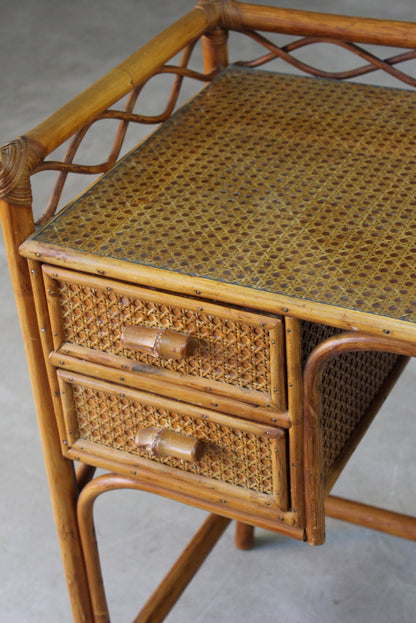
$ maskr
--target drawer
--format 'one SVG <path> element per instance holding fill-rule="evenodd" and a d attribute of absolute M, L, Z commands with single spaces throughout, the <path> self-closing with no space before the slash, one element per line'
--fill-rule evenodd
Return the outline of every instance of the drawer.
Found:
<path fill-rule="evenodd" d="M 214 303 L 178 296 L 44 265 L 43 269 L 55 349 L 116 368 L 124 367 L 142 373 L 157 374 L 163 380 L 235 398 L 254 404 L 285 409 L 285 390 L 283 326 L 280 318 Z"/>
<path fill-rule="evenodd" d="M 236 496 L 285 511 L 288 506 L 288 492 L 286 458 L 286 433 L 281 429 L 250 422 L 161 397 L 130 389 L 79 374 L 57 370 L 62 402 L 63 425 L 66 435 L 64 446 L 73 458 L 78 450 L 105 467 L 105 459 L 111 459 L 113 465 L 126 465 L 140 473 L 147 466 L 157 464 L 163 470 L 163 480 L 177 487 L 182 480 L 193 485 L 197 495 L 201 487 L 214 489 L 224 496 L 229 492 Z"/>

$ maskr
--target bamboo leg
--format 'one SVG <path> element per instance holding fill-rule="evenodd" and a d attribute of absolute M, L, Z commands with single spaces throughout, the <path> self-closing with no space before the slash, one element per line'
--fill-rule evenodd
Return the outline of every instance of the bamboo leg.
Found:
<path fill-rule="evenodd" d="M 353 501 L 348 500 L 334 496 L 328 496 L 325 503 L 325 511 L 327 516 L 346 521 L 372 529 L 387 533 L 391 535 L 411 540 L 416 540 L 416 518 L 407 515 L 401 514 Z"/>
<path fill-rule="evenodd" d="M 254 526 L 237 521 L 236 523 L 235 540 L 235 545 L 238 549 L 245 550 L 251 549 L 253 547 L 254 539 Z"/>
<path fill-rule="evenodd" d="M 63 457 L 53 407 L 34 308 L 34 303 L 26 261 L 18 253 L 18 245 L 31 234 L 34 228 L 30 206 L 14 206 L 4 201 L 0 201 L 0 213 L 9 265 L 28 362 L 41 439 L 51 498 L 73 616 L 75 623 L 85 623 L 91 621 L 91 611 L 83 558 L 76 516 L 76 502 L 77 490 L 72 463 Z"/>
<path fill-rule="evenodd" d="M 165 618 L 223 533 L 231 520 L 217 515 L 211 514 L 193 538 L 177 561 L 135 619 L 134 623 L 159 623 Z M 86 565 L 93 610 L 93 623 L 110 623 L 94 527 L 93 514 L 93 505 L 99 495 L 111 490 L 122 489 L 130 489 L 143 490 L 152 492 L 154 488 L 147 483 L 134 479 L 114 474 L 106 474 L 95 479 L 86 485 L 80 495 L 78 503 L 78 518 Z"/>
<path fill-rule="evenodd" d="M 116 485 L 112 485 L 112 480 L 108 483 L 108 478 L 105 476 L 91 481 L 82 488 L 78 501 L 77 511 L 80 534 L 83 548 L 93 612 L 93 623 L 110 623 L 110 619 L 107 604 L 101 570 L 100 561 L 94 525 L 93 514 L 93 506 L 95 501 L 100 494 L 116 488 Z"/>

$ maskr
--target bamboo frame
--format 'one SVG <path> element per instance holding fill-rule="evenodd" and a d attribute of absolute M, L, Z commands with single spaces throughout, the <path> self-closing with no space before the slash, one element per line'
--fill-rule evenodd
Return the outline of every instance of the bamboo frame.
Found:
<path fill-rule="evenodd" d="M 179 491 L 176 495 L 164 485 L 163 473 L 150 470 L 143 479 L 129 478 L 131 466 L 121 465 L 110 450 L 103 460 L 88 449 L 78 448 L 60 451 L 65 428 L 58 429 L 55 416 L 60 408 L 52 393 L 57 392 L 53 365 L 67 366 L 76 373 L 95 373 L 114 383 L 120 375 L 116 360 L 80 361 L 80 352 L 65 350 L 66 344 L 46 362 L 51 346 L 51 334 L 40 277 L 39 263 L 46 259 L 60 266 L 127 281 L 149 283 L 154 287 L 200 298 L 221 299 L 222 303 L 244 306 L 247 300 L 246 289 L 188 277 L 177 277 L 152 268 L 127 265 L 111 259 L 100 258 L 100 266 L 90 258 L 67 252 L 57 252 L 44 245 L 29 248 L 24 242 L 34 230 L 29 176 L 56 147 L 91 123 L 122 97 L 159 71 L 178 52 L 202 37 L 206 76 L 228 65 L 227 30 L 278 32 L 333 41 L 377 44 L 405 48 L 416 48 L 416 23 L 339 16 L 246 4 L 230 0 L 202 0 L 194 9 L 97 82 L 43 122 L 0 151 L 0 212 L 11 273 L 31 376 L 52 501 L 75 622 L 108 621 L 107 613 L 97 614 L 104 604 L 98 558 L 93 533 L 92 506 L 97 496 L 112 488 L 127 488 L 151 491 L 186 503 L 199 505 L 187 478 L 179 479 Z M 258 422 L 274 422 L 289 429 L 289 454 L 291 458 L 291 511 L 281 517 L 280 533 L 303 540 L 305 512 L 308 542 L 315 544 L 323 542 L 325 509 L 327 514 L 415 540 L 416 519 L 360 504 L 325 496 L 333 482 L 324 483 L 321 471 L 322 460 L 319 420 L 319 382 L 325 363 L 338 353 L 372 349 L 416 356 L 416 327 L 406 322 L 292 299 L 259 291 L 257 295 L 257 309 L 285 316 L 287 333 L 288 412 L 269 413 L 265 407 L 257 411 Z M 204 545 L 213 546 L 229 519 L 211 518 L 159 591 L 136 621 L 159 621 L 155 613 L 172 589 L 178 593 L 190 577 L 188 571 L 204 559 Z M 235 503 L 232 510 L 219 502 L 217 493 L 206 494 L 201 506 L 224 517 L 237 519 L 236 543 L 239 548 L 252 546 L 254 525 L 276 530 L 276 521 L 272 513 L 260 516 L 254 503 L 251 515 L 246 504 Z M 363 332 L 332 338 L 318 346 L 309 357 L 304 378 L 304 411 L 302 415 L 300 343 L 301 320 L 324 322 L 340 328 Z M 211 399 L 199 392 L 200 388 L 191 388 L 181 396 L 195 405 L 208 406 Z M 236 412 L 236 399 L 228 397 L 218 397 L 218 408 L 231 414 Z M 118 470 L 119 474 L 92 480 L 96 464 Z M 176 387 L 166 381 L 162 388 L 166 397 L 175 397 Z M 125 377 L 130 388 L 143 380 L 127 371 Z M 88 462 L 79 466 L 75 479 L 73 462 L 77 458 Z M 19 245 L 29 261 L 30 279 L 25 260 L 18 253 Z M 250 418 L 250 405 L 244 405 L 242 417 Z M 91 611 L 91 597 L 98 609 L 93 617 Z M 35 300 L 39 325 L 33 312 Z M 158 379 L 150 388 L 156 392 Z"/>
<path fill-rule="evenodd" d="M 214 71 L 227 67 L 229 63 L 228 56 L 227 40 L 228 38 L 228 31 L 220 27 L 216 27 L 202 37 L 203 55 L 205 72 L 209 74 Z"/>
<path fill-rule="evenodd" d="M 160 623 L 168 614 L 186 587 L 230 523 L 230 519 L 217 515 L 211 514 L 195 535 L 172 568 L 141 610 L 138 616 L 134 619 L 134 623 Z M 153 491 L 138 479 L 129 478 L 114 474 L 107 474 L 96 479 L 85 486 L 80 496 L 78 506 L 78 515 L 82 542 L 91 592 L 94 623 L 110 623 L 94 526 L 93 515 L 93 505 L 98 496 L 111 490 L 130 489 L 134 490 Z"/>
<path fill-rule="evenodd" d="M 49 245 L 35 241 L 22 243 L 20 250 L 25 257 L 65 268 L 70 267 L 76 270 L 94 275 L 103 275 L 107 277 L 133 283 L 150 283 L 156 288 L 167 291 L 172 291 L 198 298 L 213 300 L 220 298 L 222 302 L 243 307 L 247 304 L 247 292 L 245 288 L 234 284 L 224 284 L 217 281 L 186 275 L 181 275 L 149 266 L 124 262 L 112 258 L 100 257 L 100 267 L 92 257 L 86 254 L 81 254 L 66 249 L 64 255 Z M 352 331 L 356 331 L 378 337 L 406 342 L 412 346 L 412 353 L 416 355 L 416 325 L 403 320 L 398 320 L 390 317 L 350 310 L 312 301 L 308 302 L 288 296 L 256 290 L 256 308 L 268 313 L 314 322 L 318 319 L 324 324 Z"/>
<path fill-rule="evenodd" d="M 25 261 L 18 253 L 18 246 L 34 229 L 33 219 L 30 207 L 24 206 L 17 207 L 0 200 L 0 214 L 10 270 L 29 368 L 50 492 L 65 574 L 75 623 L 82 623 L 90 617 L 91 608 L 82 550 L 78 534 L 78 525 L 76 517 L 76 504 L 77 490 L 72 462 L 64 458 L 60 450 L 61 446 L 48 381 L 37 322 L 34 313 L 34 301 L 27 268 Z"/>
<path fill-rule="evenodd" d="M 302 374 L 301 329 L 301 322 L 297 319 L 287 317 L 285 321 L 286 335 L 286 360 L 288 395 L 288 410 L 292 426 L 289 431 L 289 441 L 291 502 L 292 512 L 297 516 L 297 524 L 303 526 L 305 521 L 304 476 L 304 465 L 303 452 L 304 438 L 303 415 Z"/>
<path fill-rule="evenodd" d="M 334 496 L 328 496 L 325 502 L 325 512 L 327 516 L 342 520 L 375 530 L 410 540 L 416 541 L 416 518 L 408 515 L 398 513 L 373 506 L 359 503 Z"/>

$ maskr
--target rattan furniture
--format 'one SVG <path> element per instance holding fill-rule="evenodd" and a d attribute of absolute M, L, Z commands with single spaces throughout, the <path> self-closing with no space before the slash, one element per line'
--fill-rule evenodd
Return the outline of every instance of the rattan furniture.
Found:
<path fill-rule="evenodd" d="M 31 375 L 56 521 L 75 621 L 109 621 L 94 532 L 93 505 L 98 495 L 116 488 L 145 490 L 208 510 L 210 516 L 135 621 L 161 621 L 231 520 L 237 521 L 236 544 L 250 548 L 255 525 L 316 545 L 324 542 L 325 513 L 415 540 L 416 519 L 329 496 L 330 490 L 409 358 L 416 353 L 416 313 L 414 224 L 416 139 L 414 80 L 396 66 L 416 56 L 416 25 L 334 16 L 250 5 L 227 0 L 207 0 L 42 124 L 0 150 L 1 218 Z M 117 118 L 121 124 L 108 160 L 92 167 L 74 162 L 79 144 L 95 120 Z M 320 41 L 343 47 L 363 58 L 363 65 L 352 71 L 326 73 L 297 59 L 295 50 Z M 149 118 L 134 111 L 144 84 L 157 74 L 175 74 L 174 85 L 164 113 Z M 50 204 L 37 229 L 33 221 L 30 175 L 49 169 L 59 171 Z M 228 64 L 227 36 L 230 29 L 250 37 L 267 50 L 255 61 Z M 68 173 L 104 173 L 87 190 L 54 215 Z M 123 157 L 118 157 L 128 124 L 160 123 L 151 136 Z M 378 68 L 405 82 L 407 88 L 377 87 L 341 80 L 370 73 Z M 383 61 L 362 47 L 361 43 L 410 48 Z M 304 74 L 292 75 L 257 67 L 278 57 L 295 65 Z M 196 95 L 174 112 L 184 76 L 199 84 Z M 195 42 L 202 40 L 205 72 L 188 68 Z M 296 35 L 296 40 L 281 46 L 259 31 Z M 66 140 L 71 139 L 63 162 L 45 158 Z M 129 93 L 124 110 L 110 107 Z M 183 50 L 179 64 L 170 60 Z M 96 466 L 106 474 L 94 477 Z"/>

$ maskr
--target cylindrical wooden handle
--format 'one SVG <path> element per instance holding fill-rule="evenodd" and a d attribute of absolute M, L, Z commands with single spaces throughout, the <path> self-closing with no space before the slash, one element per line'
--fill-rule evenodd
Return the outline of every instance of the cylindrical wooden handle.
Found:
<path fill-rule="evenodd" d="M 185 460 L 191 462 L 198 462 L 202 457 L 204 453 L 204 447 L 201 441 L 167 429 L 148 428 L 140 430 L 137 435 L 135 441 L 136 446 L 140 448 L 146 448 L 155 456 L 159 458 L 166 457 L 171 457 Z"/>
<path fill-rule="evenodd" d="M 121 342 L 124 347 L 144 352 L 154 357 L 158 357 L 164 359 L 184 359 L 190 355 L 193 347 L 193 337 L 178 333 L 168 329 L 162 329 L 149 327 L 135 326 L 129 326 L 124 329 L 121 338 Z"/>

